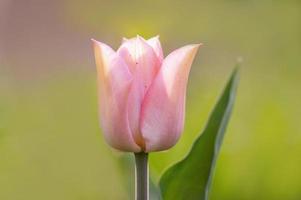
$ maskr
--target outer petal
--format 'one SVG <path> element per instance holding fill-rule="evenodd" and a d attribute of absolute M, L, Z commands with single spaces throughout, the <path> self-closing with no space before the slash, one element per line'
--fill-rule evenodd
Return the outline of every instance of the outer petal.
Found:
<path fill-rule="evenodd" d="M 141 109 L 142 102 L 145 94 L 148 89 L 152 83 L 158 72 L 160 67 L 160 63 L 157 56 L 153 49 L 144 39 L 139 36 L 135 38 L 126 40 L 117 51 L 119 55 L 125 60 L 131 71 L 133 75 L 133 81 L 129 96 L 128 114 L 130 127 L 136 142 L 140 147 L 144 148 L 144 142 L 140 133 L 139 124 Z"/>
<path fill-rule="evenodd" d="M 157 76 L 145 97 L 142 107 L 141 120 L 141 129 L 142 135 L 145 141 L 146 148 L 146 152 L 164 150 L 173 146 L 177 141 L 183 129 L 184 124 L 185 106 L 186 87 L 190 68 L 198 48 L 201 45 L 188 45 L 172 52 L 163 62 L 163 64 Z"/>
<path fill-rule="evenodd" d="M 155 36 L 155 37 L 148 39 L 147 42 L 154 50 L 157 56 L 160 61 L 161 64 L 163 60 L 163 52 L 159 38 L 159 36 Z"/>
<path fill-rule="evenodd" d="M 95 57 L 97 68 L 100 105 L 100 119 L 106 141 L 113 147 L 120 150 L 125 151 L 139 152 L 141 149 L 135 142 L 132 136 L 129 125 L 127 115 L 128 95 L 131 85 L 132 77 L 125 62 L 108 46 L 102 43 L 93 40 L 94 44 Z"/>

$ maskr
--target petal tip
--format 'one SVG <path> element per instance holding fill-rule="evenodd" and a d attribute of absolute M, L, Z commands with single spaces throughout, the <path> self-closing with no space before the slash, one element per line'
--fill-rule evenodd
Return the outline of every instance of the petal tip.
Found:
<path fill-rule="evenodd" d="M 139 41 L 141 41 L 145 43 L 147 41 L 144 39 L 145 38 L 137 34 L 136 39 Z"/>
<path fill-rule="evenodd" d="M 93 38 L 89 39 L 91 40 L 93 44 L 96 44 L 100 42 Z"/>
<path fill-rule="evenodd" d="M 199 47 L 203 46 L 203 43 L 198 43 L 194 44 L 189 45 L 194 49 L 199 49 Z"/>
<path fill-rule="evenodd" d="M 203 44 L 202 43 L 198 43 L 196 44 L 192 44 L 187 46 L 193 54 L 196 54 L 198 50 L 202 45 L 203 47 Z"/>
<path fill-rule="evenodd" d="M 98 41 L 93 38 L 89 39 L 91 40 L 94 47 L 98 47 L 103 45 L 105 43 L 102 43 Z"/>
<path fill-rule="evenodd" d="M 160 35 L 157 35 L 151 38 L 150 39 L 154 38 L 158 40 L 160 39 Z"/>
<path fill-rule="evenodd" d="M 129 39 L 125 37 L 122 37 L 122 44 L 128 41 Z"/>
<path fill-rule="evenodd" d="M 102 42 L 96 40 L 92 38 L 89 40 L 91 40 L 94 47 L 94 48 L 99 49 L 102 51 L 111 52 L 115 52 L 115 50 L 110 46 Z"/>
<path fill-rule="evenodd" d="M 90 40 L 91 41 L 93 46 L 97 44 L 97 40 L 93 39 L 92 37 Z"/>

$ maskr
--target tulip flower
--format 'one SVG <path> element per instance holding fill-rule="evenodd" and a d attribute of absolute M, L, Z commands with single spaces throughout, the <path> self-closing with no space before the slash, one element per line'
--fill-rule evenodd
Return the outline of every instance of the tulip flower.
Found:
<path fill-rule="evenodd" d="M 158 37 L 154 37 L 148 40 L 138 36 L 130 39 L 124 39 L 120 47 L 115 51 L 109 46 L 101 42 L 93 40 L 97 68 L 100 118 L 101 125 L 106 141 L 113 147 L 121 151 L 136 152 L 145 152 L 160 151 L 168 149 L 175 145 L 179 138 L 183 130 L 184 124 L 186 89 L 188 80 L 189 72 L 193 61 L 200 44 L 187 45 L 172 52 L 164 59 L 160 42 Z"/>

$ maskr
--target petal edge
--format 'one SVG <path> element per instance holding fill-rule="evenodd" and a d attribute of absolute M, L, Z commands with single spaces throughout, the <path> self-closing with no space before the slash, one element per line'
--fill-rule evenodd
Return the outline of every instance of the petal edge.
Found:
<path fill-rule="evenodd" d="M 186 89 L 190 68 L 197 51 L 200 45 L 188 45 L 174 51 L 166 57 L 157 76 L 145 97 L 142 107 L 141 118 L 140 122 L 142 135 L 145 141 L 146 147 L 146 152 L 166 150 L 174 145 L 178 140 L 183 130 L 184 125 Z"/>
<path fill-rule="evenodd" d="M 129 71 L 127 66 L 125 63 L 112 48 L 105 44 L 92 39 L 94 46 L 95 57 L 97 68 L 98 84 L 99 106 L 100 121 L 104 136 L 107 142 L 113 147 L 122 151 L 138 152 L 142 150 L 135 142 L 131 133 L 129 126 L 127 109 L 128 107 L 128 95 L 132 80 L 132 76 Z"/>

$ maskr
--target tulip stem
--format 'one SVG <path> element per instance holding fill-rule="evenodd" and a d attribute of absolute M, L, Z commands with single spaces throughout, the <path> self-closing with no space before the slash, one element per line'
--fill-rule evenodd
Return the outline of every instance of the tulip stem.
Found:
<path fill-rule="evenodd" d="M 148 200 L 149 198 L 149 176 L 148 157 L 148 153 L 142 152 L 138 152 L 140 153 L 135 153 L 135 164 L 136 162 L 135 175 L 136 179 L 135 186 L 135 192 L 136 200 Z"/>

